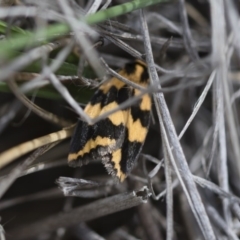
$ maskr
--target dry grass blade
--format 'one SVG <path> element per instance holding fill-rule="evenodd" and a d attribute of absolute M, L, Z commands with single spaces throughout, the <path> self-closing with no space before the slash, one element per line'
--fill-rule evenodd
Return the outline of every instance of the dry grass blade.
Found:
<path fill-rule="evenodd" d="M 0 227 L 0 239 L 2 240 L 6 240 L 5 236 L 5 232 L 3 227 L 2 226 L 1 224 Z"/>
<path fill-rule="evenodd" d="M 225 23 L 224 18 L 221 17 L 224 11 L 224 5 L 223 1 L 219 1 L 211 0 L 210 3 L 211 3 L 212 19 L 213 28 L 212 32 L 213 38 L 212 36 L 213 53 L 212 58 L 213 64 L 219 66 L 219 73 L 221 77 L 219 81 L 221 81 L 223 85 L 223 92 L 224 100 L 226 107 L 226 118 L 229 129 L 230 138 L 231 140 L 236 162 L 236 166 L 238 170 L 238 174 L 240 177 L 240 163 L 236 160 L 240 158 L 239 138 L 237 135 L 237 129 L 235 121 L 235 117 L 234 112 L 231 105 L 230 96 L 230 90 L 229 85 L 227 79 L 227 63 L 225 57 L 225 53 L 226 45 L 225 41 L 226 37 L 225 32 Z M 220 23 L 218 19 L 221 19 Z"/>
<path fill-rule="evenodd" d="M 188 52 L 193 61 L 195 61 L 199 60 L 199 57 L 197 52 L 193 45 L 192 35 L 191 34 L 187 17 L 187 12 L 185 6 L 185 0 L 181 0 L 179 1 L 180 15 L 183 26 L 183 36 L 184 42 L 186 49 Z"/>
<path fill-rule="evenodd" d="M 215 78 L 216 73 L 217 72 L 213 71 L 209 78 L 209 79 L 204 90 L 198 100 L 194 108 L 193 112 L 186 123 L 184 127 L 181 131 L 178 137 L 180 141 L 190 124 L 193 120 L 200 108 L 202 104 L 205 99 L 208 92 Z"/>
<path fill-rule="evenodd" d="M 170 161 L 171 156 L 169 154 L 168 150 L 169 150 L 165 143 L 164 138 L 163 140 L 164 144 L 163 142 L 164 160 L 165 158 L 164 164 L 165 172 L 166 184 L 167 194 L 166 192 L 167 210 L 167 226 L 166 233 L 167 235 L 166 239 L 169 240 L 173 239 L 173 232 L 174 234 L 173 227 L 173 195 L 172 182 L 172 178 L 171 173 L 172 175 L 171 168 L 171 164 L 170 166 L 171 159 Z M 162 139 L 163 138 L 166 136 L 162 135 Z"/>
<path fill-rule="evenodd" d="M 227 116 L 226 118 L 229 125 L 230 130 L 230 134 L 232 143 L 234 142 L 233 146 L 236 159 L 239 159 L 240 156 L 238 135 L 237 137 L 236 133 L 237 129 L 235 124 L 234 115 L 230 101 L 229 90 L 227 76 L 227 61 L 225 53 L 226 45 L 226 32 L 224 27 L 225 25 L 225 18 L 220 18 L 217 23 L 214 19 L 224 14 L 224 1 L 215 2 L 217 1 L 211 1 L 212 21 L 213 26 L 214 26 L 212 34 L 213 49 L 212 60 L 213 65 L 217 65 L 217 70 L 215 86 L 216 92 L 214 102 L 216 104 L 215 109 L 215 123 L 218 128 L 219 153 L 219 157 L 218 170 L 219 168 L 218 177 L 220 186 L 226 191 L 229 191 L 228 173 L 227 162 L 227 145 L 225 127 L 224 102 L 226 106 Z M 231 225 L 231 215 L 229 207 L 229 203 L 226 198 L 223 202 L 223 207 L 224 217 L 226 221 L 229 226 Z"/>
<path fill-rule="evenodd" d="M 146 203 L 139 206 L 138 205 L 138 210 L 137 210 L 140 222 L 141 222 L 143 227 L 145 230 L 147 237 L 153 240 L 160 240 L 164 239 L 161 236 L 160 231 L 156 223 L 152 213 L 153 213 L 154 209 L 153 211 L 151 204 Z"/>
<path fill-rule="evenodd" d="M 53 147 L 60 142 L 55 142 L 57 143 L 48 144 L 38 149 L 33 153 L 32 153 L 30 157 L 29 157 L 21 164 L 14 169 L 6 176 L 1 180 L 0 187 L 0 200 L 4 194 L 7 190 L 13 183 L 17 178 L 21 176 L 22 172 L 40 156 Z"/>
<path fill-rule="evenodd" d="M 55 74 L 50 71 L 50 69 L 46 68 L 45 70 L 47 75 L 49 75 L 49 78 L 54 87 L 57 89 L 66 100 L 69 104 L 71 106 L 72 106 L 75 111 L 81 116 L 82 120 L 87 121 L 85 122 L 91 123 L 91 119 L 90 118 L 76 102 L 72 97 L 67 89 L 67 88 L 64 87 L 57 78 Z"/>
<path fill-rule="evenodd" d="M 28 108 L 41 117 L 46 120 L 54 123 L 60 126 L 61 127 L 66 127 L 70 125 L 72 124 L 64 119 L 62 119 L 55 115 L 49 112 L 48 112 L 35 104 L 31 101 L 23 94 L 19 90 L 17 85 L 13 78 L 9 78 L 8 83 L 8 85 L 18 99 Z"/>
<path fill-rule="evenodd" d="M 62 213 L 61 215 L 52 216 L 39 222 L 33 223 L 30 227 L 29 225 L 18 229 L 13 230 L 10 234 L 12 236 L 8 239 L 16 239 L 16 236 L 19 240 L 23 239 L 38 235 L 43 232 L 51 232 L 55 230 L 60 227 L 67 227 L 75 225 L 81 222 L 87 221 L 116 212 L 136 206 L 146 201 L 148 197 L 147 188 L 136 192 L 121 194 L 103 199 L 104 200 L 99 200 L 82 207 L 76 208 L 66 213 Z"/>
<path fill-rule="evenodd" d="M 92 67 L 95 71 L 98 76 L 99 77 L 103 77 L 105 73 L 98 59 L 96 51 L 92 48 L 85 36 L 80 34 L 79 29 L 80 28 L 82 24 L 85 25 L 83 24 L 85 23 L 80 24 L 78 20 L 74 18 L 74 14 L 73 11 L 65 0 L 60 0 L 59 3 L 60 6 L 65 15 L 68 22 L 75 34 L 76 42 L 80 45 L 82 50 L 87 58 Z M 97 4 L 96 6 L 94 2 L 91 8 L 89 14 L 90 14 L 96 11 Z M 97 35 L 95 34 L 94 34 L 93 30 L 89 29 L 91 31 L 92 31 L 92 35 Z M 88 34 L 91 34 L 91 32 L 88 31 Z"/>
<path fill-rule="evenodd" d="M 0 81 L 4 81 L 7 78 L 11 76 L 17 71 L 25 67 L 29 64 L 50 52 L 64 44 L 65 44 L 65 40 L 60 42 L 54 43 L 50 43 L 34 49 L 22 55 L 15 60 L 10 64 L 9 64 L 3 69 L 2 70 L 0 74 Z"/>
<path fill-rule="evenodd" d="M 73 131 L 73 127 L 69 127 L 71 128 L 66 129 L 43 136 L 21 144 L 6 151 L 0 154 L 0 169 L 2 168 L 16 159 L 33 150 L 45 145 L 59 141 L 67 138 L 71 136 Z"/>
<path fill-rule="evenodd" d="M 77 228 L 75 228 L 74 234 L 78 239 L 82 240 L 86 239 L 93 240 L 104 240 L 106 239 L 102 237 L 95 232 L 90 229 L 86 224 L 82 223 L 80 224 L 79 224 Z"/>
<path fill-rule="evenodd" d="M 75 178 L 60 177 L 57 181 L 57 183 L 61 189 L 65 196 L 73 196 L 83 198 L 96 198 L 105 196 L 111 192 L 113 185 L 113 181 L 100 183 L 99 182 Z"/>
<path fill-rule="evenodd" d="M 207 207 L 207 210 L 209 214 L 210 215 L 213 222 L 217 225 L 218 229 L 221 229 L 229 239 L 236 240 L 238 240 L 239 239 L 237 235 L 227 226 L 225 222 L 214 208 L 210 207 Z"/>
<path fill-rule="evenodd" d="M 180 169 L 180 173 L 185 185 L 186 184 L 187 189 L 186 189 L 189 195 L 190 199 L 188 199 L 193 212 L 201 228 L 206 239 L 212 240 L 216 239 L 209 220 L 196 187 L 189 169 L 183 152 L 180 144 L 177 138 L 177 136 L 164 98 L 162 94 L 160 93 L 156 95 L 155 94 L 154 98 L 157 110 L 162 119 L 164 128 L 166 128 L 169 139 L 170 144 L 173 148 L 173 153 L 175 156 L 175 160 L 177 164 Z M 152 84 L 156 84 L 158 80 L 157 72 L 154 66 L 153 56 L 152 53 L 148 30 L 144 17 L 143 12 L 141 12 L 142 30 L 144 38 L 145 49 L 147 57 L 147 61 L 149 69 L 150 77 Z M 160 123 L 162 121 L 159 119 Z M 161 129 L 163 132 L 163 127 Z M 170 147 L 169 150 L 171 152 Z"/>

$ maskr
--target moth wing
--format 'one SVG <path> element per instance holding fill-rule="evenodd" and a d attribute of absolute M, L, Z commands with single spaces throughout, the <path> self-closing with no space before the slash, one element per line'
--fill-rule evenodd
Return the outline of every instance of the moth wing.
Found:
<path fill-rule="evenodd" d="M 144 97 L 130 108 L 129 115 L 127 125 L 127 131 L 125 139 L 122 148 L 121 157 L 119 161 L 119 168 L 121 173 L 119 177 L 122 182 L 133 168 L 140 153 L 146 137 L 148 130 L 150 119 L 151 102 L 151 98 L 147 93 Z M 134 88 L 134 95 L 136 96 L 140 92 Z"/>
<path fill-rule="evenodd" d="M 103 161 L 109 173 L 114 172 L 113 167 L 110 167 L 111 163 L 109 163 L 111 160 L 111 153 L 117 148 L 121 148 L 125 136 L 126 122 L 126 109 L 115 112 L 105 119 L 102 120 L 93 125 L 89 125 L 85 122 L 79 120 L 72 138 L 68 159 L 69 165 L 74 167 L 79 166 L 86 164 L 89 160 L 93 159 L 95 160 L 101 158 Z M 96 92 L 84 111 L 92 118 L 99 116 L 115 108 L 120 104 L 125 101 L 129 98 L 131 93 L 130 89 L 126 86 L 122 87 L 119 89 L 115 87 L 116 81 L 120 81 L 115 79 L 115 82 L 110 80 L 111 87 L 108 86 L 109 90 L 104 93 L 104 85 Z"/>

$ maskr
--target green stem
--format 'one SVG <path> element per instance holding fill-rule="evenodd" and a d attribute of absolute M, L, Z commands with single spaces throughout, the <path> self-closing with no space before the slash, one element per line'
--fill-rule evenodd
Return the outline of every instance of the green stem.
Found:
<path fill-rule="evenodd" d="M 3 58 L 3 57 L 7 58 L 12 50 L 17 50 L 27 46 L 28 47 L 34 45 L 43 43 L 49 40 L 62 35 L 69 33 L 70 29 L 67 23 L 57 23 L 50 26 L 46 28 L 37 30 L 36 32 L 26 32 L 23 34 L 16 33 L 11 35 L 11 37 L 0 42 L 0 57 Z M 96 14 L 88 15 L 80 21 L 86 22 L 88 24 L 94 24 L 102 22 L 108 19 L 122 15 L 133 11 L 142 8 L 161 2 L 165 2 L 169 0 L 133 0 L 133 1 L 116 6 L 94 13 Z M 36 40 L 36 36 L 41 36 L 41 39 Z"/>

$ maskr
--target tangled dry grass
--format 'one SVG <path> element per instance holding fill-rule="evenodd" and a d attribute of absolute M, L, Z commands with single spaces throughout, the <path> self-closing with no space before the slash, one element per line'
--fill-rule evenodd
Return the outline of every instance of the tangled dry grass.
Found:
<path fill-rule="evenodd" d="M 239 69 L 240 52 L 239 3 L 234 0 L 181 0 L 175 1 L 147 0 L 127 2 L 120 0 L 81 0 L 38 1 L 30 0 L 0 0 L 0 92 L 0 214 L 1 218 L 0 239 L 54 239 L 58 240 L 79 239 L 89 240 L 98 239 L 145 239 L 149 240 L 194 239 L 239 239 L 240 233 L 239 183 L 240 179 L 239 113 L 240 79 Z M 73 125 L 80 116 L 83 121 L 93 123 L 100 119 L 90 119 L 82 110 L 99 84 L 126 63 L 135 59 L 141 59 L 148 64 L 151 86 L 143 91 L 151 92 L 153 102 L 150 128 L 142 153 L 134 170 L 125 182 L 120 184 L 108 176 L 100 160 L 83 167 L 74 169 L 67 166 L 68 147 Z M 135 99 L 130 99 L 127 104 L 132 105 Z"/>

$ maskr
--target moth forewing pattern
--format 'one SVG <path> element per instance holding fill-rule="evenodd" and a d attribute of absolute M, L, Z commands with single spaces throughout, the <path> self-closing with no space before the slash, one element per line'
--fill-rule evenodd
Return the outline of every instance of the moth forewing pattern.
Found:
<path fill-rule="evenodd" d="M 140 153 L 148 131 L 151 107 L 151 98 L 149 94 L 145 94 L 139 101 L 130 107 L 118 111 L 110 115 L 105 119 L 91 125 L 79 120 L 72 138 L 68 158 L 69 165 L 74 167 L 81 166 L 92 160 L 101 160 L 110 175 L 117 177 L 122 182 L 133 168 Z M 107 82 L 100 86 L 93 96 L 91 100 L 87 105 L 84 110 L 91 118 L 95 118 L 109 111 L 114 109 L 130 98 L 141 94 L 140 90 L 134 88 L 113 77 Z M 137 61 L 126 64 L 125 68 L 119 71 L 120 75 L 142 86 L 147 87 L 149 82 L 148 71 L 146 66 L 142 61 Z"/>

